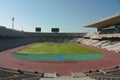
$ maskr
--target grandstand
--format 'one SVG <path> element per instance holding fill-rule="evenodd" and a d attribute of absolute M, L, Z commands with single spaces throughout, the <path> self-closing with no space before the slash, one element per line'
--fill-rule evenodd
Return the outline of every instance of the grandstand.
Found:
<path fill-rule="evenodd" d="M 76 40 L 79 43 L 84 44 L 95 47 L 101 48 L 105 50 L 107 50 L 113 53 L 112 54 L 116 53 L 117 54 L 119 54 L 120 52 L 120 27 L 119 29 L 120 25 L 120 13 L 119 13 L 117 14 L 116 14 L 107 18 L 101 20 L 85 26 L 85 27 L 90 28 L 95 28 L 97 29 L 96 32 L 89 33 L 84 36 L 84 38 L 80 38 Z M 119 66 L 112 68 L 103 70 L 99 70 L 86 72 L 86 76 L 87 75 L 92 78 L 99 80 L 120 80 L 120 75 L 119 77 L 120 70 Z"/>
<path fill-rule="evenodd" d="M 6 28 L 2 26 L 0 26 L 0 51 L 5 50 L 16 47 L 21 46 L 27 44 L 29 44 L 35 42 L 60 42 L 58 43 L 63 42 L 75 41 L 75 39 L 80 37 L 84 36 L 85 33 L 56 33 L 58 34 L 54 33 L 41 33 L 27 32 L 19 31 Z M 16 43 L 18 44 L 15 44 Z"/>
<path fill-rule="evenodd" d="M 119 32 L 120 28 L 119 28 L 120 26 L 120 14 L 116 14 L 114 15 L 104 19 L 91 24 L 84 26 L 89 28 L 93 27 L 97 29 L 96 32 L 86 34 L 84 37 L 84 39 L 81 39 L 77 40 L 79 43 L 79 40 L 82 44 L 83 43 L 94 46 L 98 47 L 112 51 L 117 52 L 115 53 L 119 53 L 120 49 L 119 45 L 120 43 L 120 30 Z"/>
<path fill-rule="evenodd" d="M 89 28 L 93 27 L 97 29 L 97 30 L 98 31 L 85 34 L 87 33 L 45 33 L 39 32 L 41 33 L 33 32 L 27 32 L 19 31 L 7 28 L 3 26 L 0 26 L 0 74 L 0 80 L 120 80 L 120 65 L 119 67 L 120 61 L 119 62 L 120 50 L 120 14 L 116 14 L 114 15 L 86 26 L 84 26 Z M 14 52 L 22 49 L 29 46 L 34 43 L 37 43 L 35 42 L 39 42 L 44 43 L 44 42 L 63 43 L 73 43 L 82 45 L 105 53 L 105 57 L 99 60 L 87 61 L 75 61 L 67 62 L 69 61 L 57 62 L 39 62 L 19 60 L 12 58 L 11 55 Z M 70 74 L 69 76 L 65 76 L 65 74 Z M 53 67 L 56 71 L 52 71 Z M 58 73 L 55 72 L 59 69 Z M 67 66 L 66 69 L 63 67 Z M 48 68 L 49 65 L 49 70 Z M 63 74 L 58 74 L 61 73 Z"/>
<path fill-rule="evenodd" d="M 0 80 L 39 80 L 43 75 L 43 73 L 30 72 L 18 70 L 14 70 L 6 68 L 4 68 L 0 67 Z"/>
<path fill-rule="evenodd" d="M 84 33 L 41 33 L 31 32 L 27 32 L 19 31 L 7 28 L 3 26 L 0 26 L 0 53 L 3 54 L 7 52 L 11 52 L 10 50 L 16 48 L 19 50 L 19 47 L 22 46 L 30 44 L 37 42 L 50 42 L 61 43 L 72 42 L 76 41 L 76 39 L 81 37 L 81 38 L 86 34 Z M 0 80 L 40 80 L 41 78 L 46 79 L 42 77 L 45 77 L 46 73 L 45 74 L 40 72 L 33 72 L 29 71 L 31 72 L 20 70 L 19 68 L 15 70 L 14 69 L 4 68 L 6 67 L 0 64 L 3 67 L 0 67 Z M 48 73 L 47 78 L 48 76 L 51 73 Z M 1 63 L 2 63 L 4 62 L 0 62 Z M 72 77 L 68 78 L 69 79 Z M 15 51 L 11 51 L 13 52 Z M 11 62 L 10 64 L 12 64 Z"/>

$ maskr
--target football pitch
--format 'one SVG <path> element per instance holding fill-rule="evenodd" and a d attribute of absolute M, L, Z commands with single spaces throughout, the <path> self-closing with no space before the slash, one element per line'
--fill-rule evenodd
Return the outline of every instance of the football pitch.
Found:
<path fill-rule="evenodd" d="M 79 45 L 80 44 L 66 43 L 37 43 L 35 44 L 34 44 L 31 46 L 24 49 L 13 54 L 11 55 L 14 57 L 18 59 L 26 60 L 37 61 L 69 61 L 73 60 L 71 61 L 82 60 L 94 60 L 102 58 L 105 55 L 100 52 L 95 50 L 92 50 L 92 49 Z"/>

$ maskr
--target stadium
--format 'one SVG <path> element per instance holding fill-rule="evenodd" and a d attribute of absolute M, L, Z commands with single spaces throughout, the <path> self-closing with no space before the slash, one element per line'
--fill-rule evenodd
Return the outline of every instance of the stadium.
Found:
<path fill-rule="evenodd" d="M 36 32 L 25 32 L 7 28 L 3 26 L 0 26 L 0 80 L 120 80 L 120 57 L 120 45 L 120 14 L 116 14 L 114 15 L 106 18 L 96 22 L 90 24 L 85 26 L 87 29 L 87 27 L 92 28 L 96 28 L 96 32 L 88 33 L 61 33 L 59 32 L 59 28 L 52 28 L 50 33 L 40 32 L 42 28 L 36 28 Z"/>

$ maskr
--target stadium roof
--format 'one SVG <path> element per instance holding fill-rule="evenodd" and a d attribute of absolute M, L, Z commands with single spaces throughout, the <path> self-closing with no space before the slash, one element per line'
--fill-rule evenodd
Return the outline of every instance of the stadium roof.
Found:
<path fill-rule="evenodd" d="M 90 24 L 85 26 L 86 27 L 90 27 L 97 28 L 109 26 L 116 24 L 120 24 L 120 13 L 114 15 L 101 20 Z"/>

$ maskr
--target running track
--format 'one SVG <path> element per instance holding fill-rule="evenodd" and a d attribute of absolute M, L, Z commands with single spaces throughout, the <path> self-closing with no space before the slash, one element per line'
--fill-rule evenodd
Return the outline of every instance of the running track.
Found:
<path fill-rule="evenodd" d="M 11 54 L 15 52 L 31 45 L 30 43 L 29 45 L 27 45 L 15 48 L 1 52 L 0 53 L 0 66 L 3 67 L 16 70 L 21 69 L 19 70 L 30 71 L 34 71 L 32 72 L 36 71 L 44 73 L 47 72 L 49 73 L 50 72 L 58 73 L 60 75 L 71 75 L 72 72 L 85 72 L 91 70 L 103 69 L 110 68 L 114 67 L 120 64 L 120 54 L 113 52 L 111 52 L 107 50 L 91 46 L 81 44 L 84 46 L 86 46 L 93 49 L 103 52 L 105 55 L 105 57 L 101 59 L 97 60 L 87 61 L 79 61 L 63 62 L 65 61 L 59 62 L 50 62 L 30 61 L 18 60 L 12 57 Z"/>

